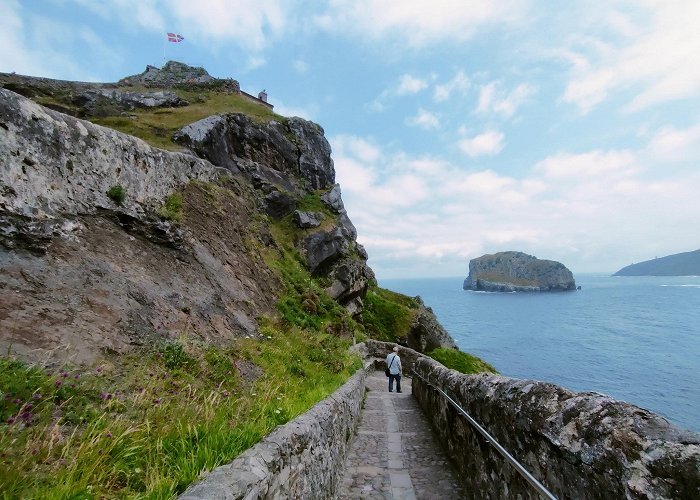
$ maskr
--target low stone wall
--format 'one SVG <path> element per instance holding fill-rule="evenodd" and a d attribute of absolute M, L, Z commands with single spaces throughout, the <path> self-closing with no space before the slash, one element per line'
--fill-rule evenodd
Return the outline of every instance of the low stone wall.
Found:
<path fill-rule="evenodd" d="M 415 374 L 412 383 L 413 392 L 473 496 L 480 499 L 540 498 L 534 490 L 433 386 L 440 388 L 456 401 L 532 474 L 560 499 L 691 499 L 700 498 L 700 434 L 678 428 L 661 417 L 641 408 L 595 393 L 576 393 L 552 384 L 527 380 L 518 380 L 490 374 L 464 375 L 420 355 L 411 364 Z"/>
<path fill-rule="evenodd" d="M 365 391 L 366 369 L 361 369 L 337 391 L 302 415 L 275 430 L 258 444 L 245 452 L 232 462 L 214 470 L 201 481 L 190 487 L 180 496 L 180 500 L 241 499 L 279 499 L 284 498 L 309 499 L 332 498 L 342 476 L 344 462 L 350 439 L 357 426 Z"/>

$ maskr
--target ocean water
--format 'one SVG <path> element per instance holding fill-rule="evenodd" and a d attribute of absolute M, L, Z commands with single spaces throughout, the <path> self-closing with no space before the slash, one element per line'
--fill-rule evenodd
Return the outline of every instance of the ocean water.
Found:
<path fill-rule="evenodd" d="M 583 290 L 574 292 L 534 294 L 473 292 L 461 290 L 463 278 L 380 280 L 380 286 L 412 296 L 420 295 L 453 337 L 461 350 L 475 354 L 495 366 L 503 375 L 552 382 L 575 391 L 596 391 L 656 412 L 683 428 L 700 431 L 700 277 L 612 277 L 605 275 L 581 274 L 574 277 Z"/>

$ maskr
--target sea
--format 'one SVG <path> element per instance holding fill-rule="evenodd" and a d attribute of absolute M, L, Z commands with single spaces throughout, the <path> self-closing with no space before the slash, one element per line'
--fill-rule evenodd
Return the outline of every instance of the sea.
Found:
<path fill-rule="evenodd" d="M 465 291 L 461 288 L 464 277 L 424 279 L 380 279 L 380 286 L 411 296 L 419 295 L 453 337 L 461 350 L 474 354 L 491 364 L 504 376 L 552 382 L 574 391 L 595 391 L 658 413 L 680 427 L 700 432 L 700 277 L 615 277 L 599 274 L 575 274 L 578 291 L 551 293 L 493 293 Z"/>

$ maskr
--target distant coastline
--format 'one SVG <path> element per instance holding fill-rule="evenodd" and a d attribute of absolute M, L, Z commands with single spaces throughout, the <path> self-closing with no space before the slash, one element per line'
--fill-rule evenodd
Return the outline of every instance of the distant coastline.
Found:
<path fill-rule="evenodd" d="M 693 251 L 680 253 L 654 259 L 630 265 L 623 268 L 614 273 L 613 276 L 682 276 L 693 277 L 700 276 L 700 249 Z"/>

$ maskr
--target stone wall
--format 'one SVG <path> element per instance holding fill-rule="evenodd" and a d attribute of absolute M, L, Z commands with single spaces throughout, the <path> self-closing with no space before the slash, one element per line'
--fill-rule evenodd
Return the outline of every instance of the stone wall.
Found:
<path fill-rule="evenodd" d="M 421 358 L 426 358 L 426 356 L 410 348 L 404 347 L 394 343 L 379 341 L 370 339 L 365 342 L 354 346 L 354 350 L 365 359 L 373 359 L 377 362 L 374 363 L 375 369 L 383 371 L 386 367 L 385 360 L 387 355 L 392 352 L 394 346 L 399 346 L 399 357 L 401 361 L 403 374 L 410 377 L 413 372 L 414 363 Z"/>
<path fill-rule="evenodd" d="M 275 430 L 258 444 L 245 452 L 232 462 L 209 473 L 203 480 L 189 488 L 180 496 L 180 500 L 239 499 L 279 499 L 284 498 L 309 499 L 332 498 L 342 476 L 345 457 L 350 440 L 357 426 L 365 391 L 366 370 L 361 369 L 333 394 L 302 415 Z"/>
<path fill-rule="evenodd" d="M 700 435 L 674 426 L 661 417 L 641 408 L 595 393 L 576 393 L 552 384 L 527 380 L 518 380 L 490 374 L 464 375 L 420 355 L 411 364 L 417 376 L 413 377 L 412 390 L 470 491 L 479 499 L 540 498 L 537 494 L 500 455 L 447 401 L 434 387 L 439 387 L 452 397 L 534 476 L 559 498 L 586 499 L 683 499 L 700 498 Z"/>

